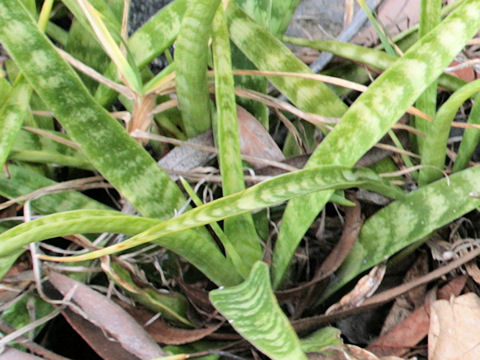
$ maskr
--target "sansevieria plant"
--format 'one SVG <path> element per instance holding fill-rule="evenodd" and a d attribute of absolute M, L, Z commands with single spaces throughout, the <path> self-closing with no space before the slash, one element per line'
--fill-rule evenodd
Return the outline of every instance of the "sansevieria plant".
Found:
<path fill-rule="evenodd" d="M 329 284 L 315 298 L 312 313 L 323 311 L 321 305 L 352 279 L 411 245 L 418 244 L 438 229 L 480 206 L 480 166 L 467 166 L 480 137 L 477 128 L 466 131 L 453 166 L 446 166 L 447 140 L 457 109 L 480 90 L 479 80 L 467 83 L 443 72 L 480 28 L 480 0 L 460 0 L 442 12 L 442 1 L 423 1 L 418 40 L 401 54 L 391 52 L 396 46 L 385 47 L 387 51 L 331 41 L 316 42 L 282 37 L 299 1 L 237 0 L 176 0 L 161 10 L 131 36 L 126 36 L 127 0 L 64 0 L 60 1 L 0 0 L 0 40 L 6 60 L 0 81 L 0 161 L 5 170 L 0 179 L 0 194 L 41 216 L 30 221 L 0 223 L 0 275 L 5 275 L 29 244 L 53 238 L 104 233 L 122 234 L 122 241 L 112 244 L 98 243 L 93 250 L 72 256 L 40 255 L 44 261 L 90 263 L 99 257 L 145 251 L 169 249 L 163 265 L 171 281 L 184 277 L 184 282 L 204 282 L 212 306 L 243 339 L 271 359 L 307 359 L 307 352 L 322 352 L 323 344 L 311 347 L 312 339 L 296 332 L 275 294 L 291 285 L 291 264 L 302 238 L 329 201 L 352 207 L 343 190 L 362 188 L 388 197 L 390 203 L 372 215 L 364 222 L 355 244 Z M 303 169 L 265 178 L 254 185 L 245 185 L 237 111 L 241 93 L 255 94 L 260 101 L 251 106 L 252 112 L 267 126 L 267 106 L 275 107 L 275 99 L 267 93 L 267 81 L 303 115 L 339 120 L 317 129 L 325 134 Z M 157 161 L 165 148 L 133 137 L 140 131 L 165 134 L 183 141 L 212 129 L 218 154 L 221 188 L 212 192 L 212 200 L 203 204 L 186 181 L 174 182 Z M 316 48 L 383 71 L 349 106 L 285 45 L 283 41 Z M 410 151 L 399 150 L 406 158 L 406 164 L 418 165 L 410 175 L 416 186 L 403 187 L 383 176 L 377 163 L 367 169 L 354 165 L 387 134 L 407 111 L 414 112 Z M 188 293 L 177 287 L 170 290 L 176 301 L 157 291 L 155 298 L 143 291 L 142 304 L 163 314 L 174 326 L 197 327 L 186 306 Z M 76 189 L 61 186 L 65 178 L 85 181 L 92 175 L 102 176 L 104 187 L 114 187 L 116 199 L 132 205 L 136 213 L 128 213 L 106 201 L 95 200 Z M 119 287 L 134 283 L 125 267 L 114 265 L 109 270 Z M 165 52 L 170 65 L 154 75 L 148 66 L 152 60 Z M 436 107 L 438 85 L 452 92 L 448 100 Z M 58 17 L 68 12 L 73 20 L 68 30 L 55 24 Z M 474 104 L 467 123 L 479 124 L 478 101 Z M 338 332 L 318 327 L 318 333 L 337 342 Z M 276 220 L 278 233 L 267 239 L 263 230 Z M 191 353 L 199 343 L 171 349 L 172 353 Z M 152 264 L 134 264 L 153 277 Z M 202 341 L 202 348 L 226 346 L 215 341 Z M 278 218 L 272 221 L 264 209 L 275 210 Z M 324 78 L 338 85 L 346 84 L 342 79 Z M 313 138 L 314 127 L 304 127 L 313 133 L 304 136 Z M 270 121 L 279 121 L 272 109 Z M 182 274 L 185 262 L 192 265 Z M 395 165 L 387 159 L 381 164 Z"/>

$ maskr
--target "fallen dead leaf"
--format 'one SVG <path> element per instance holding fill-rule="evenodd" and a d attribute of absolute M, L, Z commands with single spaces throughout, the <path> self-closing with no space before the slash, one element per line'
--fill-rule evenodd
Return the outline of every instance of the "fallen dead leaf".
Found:
<path fill-rule="evenodd" d="M 240 146 L 242 154 L 277 161 L 281 161 L 285 159 L 284 155 L 269 133 L 257 119 L 247 111 L 241 107 L 237 105 L 237 111 L 240 139 Z M 257 164 L 252 162 L 252 165 L 256 167 L 261 167 L 265 164 Z"/>
<path fill-rule="evenodd" d="M 410 314 L 424 302 L 427 285 L 425 284 L 411 290 L 404 294 L 397 297 L 385 320 L 380 334 L 383 335 L 396 325 L 407 318 Z M 428 260 L 426 254 L 422 253 L 416 260 L 409 270 L 408 270 L 403 279 L 403 283 L 407 283 L 412 280 L 419 277 L 428 272 Z"/>
<path fill-rule="evenodd" d="M 139 358 L 126 351 L 117 341 L 112 341 L 112 339 L 107 337 L 104 331 L 99 327 L 67 308 L 62 314 L 69 324 L 100 357 L 104 360 L 139 360 Z"/>
<path fill-rule="evenodd" d="M 74 287 L 75 289 L 70 301 L 78 306 L 69 306 L 70 310 L 77 312 L 79 307 L 85 315 L 88 321 L 94 324 L 116 341 L 131 355 L 135 356 L 140 359 L 148 360 L 167 355 L 162 350 L 144 329 L 125 311 L 119 306 L 105 296 L 95 291 L 83 284 L 68 277 L 55 272 L 50 272 L 49 279 L 52 285 L 64 296 L 70 293 Z"/>
<path fill-rule="evenodd" d="M 179 345 L 194 342 L 202 339 L 219 329 L 222 324 L 220 322 L 219 324 L 199 329 L 184 329 L 171 326 L 162 320 L 158 319 L 153 322 L 145 326 L 145 329 L 157 342 L 168 345 Z M 146 309 L 135 308 L 125 305 L 124 308 L 136 319 L 142 324 L 146 323 L 151 319 L 154 314 Z"/>
<path fill-rule="evenodd" d="M 480 299 L 475 293 L 469 293 L 450 300 L 439 300 L 433 303 L 431 307 L 431 319 L 428 337 L 429 360 L 476 360 L 480 359 L 480 335 L 479 331 L 480 317 Z"/>
<path fill-rule="evenodd" d="M 416 345 L 427 335 L 430 321 L 429 310 L 429 306 L 424 304 L 418 308 L 403 321 L 396 325 L 369 345 L 366 348 L 379 356 L 402 356 L 408 352 L 412 347 Z M 461 276 L 451 280 L 450 282 L 439 290 L 437 296 L 444 299 L 448 298 L 452 295 L 458 295 L 462 290 L 466 281 L 466 276 Z"/>

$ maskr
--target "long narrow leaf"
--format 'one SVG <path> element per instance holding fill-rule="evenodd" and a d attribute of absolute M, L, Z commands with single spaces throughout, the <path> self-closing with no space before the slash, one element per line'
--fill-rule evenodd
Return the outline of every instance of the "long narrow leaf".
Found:
<path fill-rule="evenodd" d="M 282 38 L 285 42 L 301 46 L 309 47 L 321 51 L 330 52 L 338 56 L 382 70 L 388 69 L 398 58 L 379 50 L 373 49 L 350 43 L 345 43 L 337 41 L 332 41 L 326 40 L 316 41 L 300 38 L 286 37 Z M 438 78 L 439 85 L 449 90 L 455 91 L 467 83 L 466 81 L 455 76 L 447 74 L 443 74 Z"/>
<path fill-rule="evenodd" d="M 480 79 L 469 83 L 451 95 L 438 111 L 434 121 L 430 124 L 428 133 L 424 143 L 425 146 L 421 164 L 426 166 L 420 170 L 419 184 L 423 185 L 438 179 L 442 176 L 441 170 L 443 170 L 446 157 L 447 145 L 451 124 L 460 106 L 468 99 L 476 93 L 480 91 Z"/>
<path fill-rule="evenodd" d="M 127 43 L 136 64 L 139 68 L 142 68 L 171 45 L 177 36 L 184 13 L 188 4 L 187 0 L 176 0 L 163 8 L 131 36 Z M 101 105 L 105 106 L 111 103 L 115 97 L 115 92 L 106 86 L 100 85 L 95 94 L 95 97 Z M 112 63 L 106 74 L 110 79 L 116 79 L 116 74 L 115 67 Z"/>
<path fill-rule="evenodd" d="M 267 264 L 258 261 L 253 268 L 248 279 L 243 283 L 234 287 L 210 291 L 210 299 L 213 304 L 228 320 L 231 325 L 246 339 L 270 358 L 276 360 L 306 360 L 307 357 L 301 348 L 300 342 L 288 320 L 277 302 L 271 286 Z"/>
<path fill-rule="evenodd" d="M 121 251 L 183 230 L 218 221 L 231 217 L 278 204 L 289 199 L 320 190 L 335 189 L 343 189 L 351 187 L 364 186 L 371 188 L 393 197 L 403 197 L 403 193 L 395 187 L 376 175 L 373 171 L 364 168 L 352 170 L 341 166 L 327 166 L 311 169 L 301 170 L 280 176 L 256 185 L 241 192 L 224 197 L 189 211 L 177 217 L 164 221 L 142 233 L 123 242 L 98 251 L 94 251 L 88 254 L 55 260 L 60 261 L 76 261 L 87 260 Z"/>
<path fill-rule="evenodd" d="M 193 137 L 207 130 L 211 127 L 211 118 L 209 104 L 209 96 L 207 80 L 208 48 L 208 41 L 211 34 L 211 26 L 212 20 L 221 0 L 191 0 L 182 22 L 181 29 L 178 36 L 175 53 L 175 59 L 177 75 L 176 80 L 176 84 L 179 104 L 182 111 L 182 116 L 184 129 L 188 137 Z"/>
<path fill-rule="evenodd" d="M 25 245 L 33 242 L 51 238 L 80 233 L 96 233 L 109 232 L 130 235 L 135 235 L 152 227 L 159 223 L 156 219 L 127 215 L 117 211 L 99 210 L 80 210 L 54 214 L 19 225 L 5 232 L 0 235 L 0 258 L 16 254 Z M 234 285 L 241 279 L 235 271 L 226 271 L 228 263 L 216 245 L 211 240 L 208 234 L 201 237 L 193 231 L 184 231 L 172 237 L 165 236 L 160 239 L 155 239 L 157 244 L 173 251 L 184 257 L 218 285 Z"/>
<path fill-rule="evenodd" d="M 317 148 L 307 164 L 308 168 L 324 164 L 338 164 L 352 166 L 383 136 L 425 89 L 431 83 L 437 78 L 480 27 L 480 1 L 468 0 L 433 30 L 427 34 L 376 80 L 357 100 L 349 109 L 334 129 Z M 282 224 L 274 252 L 272 267 L 274 286 L 279 286 L 300 240 L 308 228 L 333 193 L 329 191 L 314 194 L 296 199 L 289 203 L 283 217 Z M 435 57 L 430 56 L 435 52 Z"/>
<path fill-rule="evenodd" d="M 24 118 L 27 114 L 28 106 L 30 101 L 31 89 L 29 85 L 23 77 L 21 77 L 10 91 L 10 93 L 6 100 L 0 108 L 0 167 L 3 167 L 7 159 L 12 148 L 18 133 L 23 123 Z"/>
<path fill-rule="evenodd" d="M 457 172 L 466 168 L 480 140 L 480 131 L 477 129 L 465 129 L 462 140 L 460 146 L 458 150 L 457 157 L 454 164 L 453 172 Z M 470 112 L 469 117 L 467 122 L 470 124 L 480 124 L 480 95 L 476 95 L 474 100 L 474 104 Z"/>
<path fill-rule="evenodd" d="M 159 167 L 146 151 L 126 133 L 124 129 L 100 106 L 91 97 L 76 74 L 60 56 L 48 40 L 37 28 L 18 1 L 0 0 L 0 39 L 27 79 L 65 128 L 73 140 L 78 143 L 92 164 L 143 214 L 163 218 L 173 216 L 173 209 L 183 207 L 184 199 L 179 189 Z"/>
<path fill-rule="evenodd" d="M 310 69 L 303 63 L 284 45 L 262 27 L 254 22 L 237 6 L 231 1 L 226 10 L 229 30 L 231 39 L 250 60 L 256 65 L 259 70 L 311 73 Z M 268 79 L 287 97 L 302 110 L 322 115 L 322 116 L 339 117 L 345 112 L 346 106 L 333 92 L 322 83 L 307 79 L 288 77 L 272 77 Z"/>
<path fill-rule="evenodd" d="M 420 240 L 435 230 L 451 222 L 476 208 L 480 205 L 480 200 L 472 197 L 472 193 L 480 194 L 480 184 L 478 180 L 480 173 L 480 165 L 452 175 L 447 179 L 443 179 L 421 188 L 409 194 L 402 200 L 396 201 L 381 210 L 367 220 L 362 229 L 358 239 L 338 273 L 334 284 L 330 286 L 322 297 L 323 300 L 363 271 L 389 257 L 398 251 Z"/>
<path fill-rule="evenodd" d="M 245 186 L 243 178 L 243 168 L 240 149 L 239 132 L 235 99 L 235 94 L 230 53 L 230 44 L 223 9 L 219 7 L 213 21 L 213 42 L 212 46 L 215 72 L 215 94 L 217 109 L 216 141 L 219 151 L 218 155 L 222 178 L 222 190 L 224 196 L 244 190 Z M 262 258 L 262 251 L 251 214 L 246 214 L 224 220 L 225 234 L 232 242 L 238 253 L 242 255 L 242 259 L 249 268 Z"/>
<path fill-rule="evenodd" d="M 419 28 L 419 36 L 422 37 L 434 28 L 440 21 L 442 4 L 442 0 L 421 0 L 421 8 Z M 436 110 L 437 88 L 437 83 L 435 82 L 430 85 L 418 99 L 416 104 L 418 109 L 430 116 L 434 117 Z M 424 134 L 428 134 L 429 124 L 423 119 L 417 116 L 415 119 L 415 127 Z M 420 154 L 423 154 L 423 137 L 417 135 L 417 142 Z"/>

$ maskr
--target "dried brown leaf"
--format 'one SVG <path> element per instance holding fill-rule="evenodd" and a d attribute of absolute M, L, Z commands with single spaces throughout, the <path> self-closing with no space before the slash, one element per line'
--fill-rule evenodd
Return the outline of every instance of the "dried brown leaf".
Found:
<path fill-rule="evenodd" d="M 50 282 L 61 294 L 66 295 L 75 287 L 71 300 L 74 303 L 87 315 L 87 319 L 99 327 L 111 337 L 120 343 L 125 350 L 141 359 L 152 359 L 166 355 L 161 349 L 142 327 L 126 312 L 119 306 L 103 295 L 91 289 L 87 286 L 68 277 L 55 272 L 51 272 L 49 278 Z M 77 312 L 78 308 L 71 305 L 70 310 Z"/>
<path fill-rule="evenodd" d="M 450 300 L 439 300 L 433 303 L 431 307 L 431 322 L 428 336 L 429 360 L 475 360 L 480 359 L 480 339 L 479 335 L 480 313 L 480 299 L 475 293 L 469 293 Z"/>
<path fill-rule="evenodd" d="M 407 353 L 412 347 L 416 345 L 427 335 L 430 321 L 429 312 L 429 303 L 418 308 L 408 317 L 403 321 L 399 323 L 383 335 L 378 338 L 366 348 L 379 356 L 401 356 Z M 458 295 L 462 290 L 465 284 L 466 279 L 463 275 L 452 280 L 438 291 L 437 296 L 444 298 L 448 298 L 452 295 Z"/>
<path fill-rule="evenodd" d="M 240 139 L 240 145 L 242 154 L 276 161 L 280 161 L 284 160 L 284 155 L 269 133 L 254 116 L 241 107 L 237 106 L 237 111 Z M 252 163 L 253 166 L 263 166 L 263 164 Z"/>

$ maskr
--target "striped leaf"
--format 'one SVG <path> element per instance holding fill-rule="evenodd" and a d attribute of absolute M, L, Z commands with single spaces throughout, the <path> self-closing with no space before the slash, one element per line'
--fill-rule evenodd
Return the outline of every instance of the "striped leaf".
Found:
<path fill-rule="evenodd" d="M 118 122 L 93 100 L 74 71 L 60 56 L 44 35 L 38 31 L 36 26 L 17 0 L 12 1 L 0 0 L 0 39 L 34 89 L 65 128 L 73 141 L 77 142 L 94 167 L 99 171 L 143 214 L 163 218 L 173 216 L 173 209 L 183 207 L 184 199 L 180 191 L 143 148 L 125 132 Z"/>
<path fill-rule="evenodd" d="M 235 44 L 252 62 L 260 70 L 311 73 L 310 69 L 302 62 L 284 45 L 261 26 L 257 24 L 251 19 L 234 3 L 230 2 L 226 10 L 226 14 L 231 38 Z M 346 105 L 325 85 L 314 80 L 289 77 L 269 77 L 270 81 L 301 110 L 318 114 L 329 117 L 339 117 L 346 111 Z"/>
<path fill-rule="evenodd" d="M 271 286 L 267 263 L 257 262 L 253 268 L 247 280 L 241 284 L 234 287 L 215 290 L 210 292 L 210 299 L 212 303 L 227 319 L 232 327 L 258 349 L 272 359 L 277 360 L 306 360 L 307 357 L 301 348 L 299 340 L 285 315 L 280 308 L 277 302 Z"/>
<path fill-rule="evenodd" d="M 3 167 L 8 157 L 25 118 L 27 114 L 31 93 L 31 89 L 29 85 L 22 76 L 11 89 L 0 109 L 0 167 Z"/>
<path fill-rule="evenodd" d="M 225 196 L 244 190 L 243 169 L 240 150 L 239 132 L 235 99 L 235 94 L 230 53 L 230 44 L 223 9 L 219 6 L 213 22 L 213 42 L 212 46 L 215 75 L 215 94 L 217 113 L 217 117 L 215 137 L 219 153 L 218 155 L 222 178 L 222 191 Z M 233 245 L 245 263 L 249 267 L 262 258 L 262 251 L 251 214 L 237 216 L 224 220 L 224 227 L 225 235 L 231 240 Z"/>
<path fill-rule="evenodd" d="M 0 258 L 7 258 L 13 254 L 18 254 L 19 249 L 29 243 L 51 238 L 81 233 L 99 233 L 108 232 L 129 235 L 136 235 L 158 224 L 158 220 L 154 219 L 129 215 L 117 211 L 99 210 L 79 210 L 49 215 L 17 226 L 5 232 L 0 235 Z M 220 285 L 234 285 L 242 278 L 234 271 L 225 271 L 228 267 L 227 261 L 209 235 L 202 232 L 198 234 L 193 231 L 185 231 L 174 236 L 155 239 L 157 244 L 173 251 L 182 256 L 195 266 L 214 282 Z"/>
<path fill-rule="evenodd" d="M 366 151 L 373 147 L 390 128 L 405 112 L 425 89 L 430 84 L 440 75 L 480 27 L 480 1 L 468 0 L 433 30 L 427 34 L 406 52 L 404 56 L 396 62 L 377 79 L 356 101 L 348 110 L 334 129 L 316 149 L 306 166 L 308 168 L 320 165 L 339 164 L 352 167 Z M 331 191 L 314 194 L 296 199 L 289 203 L 282 219 L 282 224 L 274 252 L 272 267 L 274 288 L 279 286 L 283 278 L 297 246 L 305 232 L 331 196 Z M 430 56 L 434 53 L 435 57 Z"/>
<path fill-rule="evenodd" d="M 183 19 L 180 31 L 178 35 L 175 52 L 175 59 L 177 76 L 176 77 L 176 85 L 179 104 L 182 111 L 182 115 L 184 130 L 188 137 L 193 137 L 207 130 L 211 127 L 211 120 L 207 79 L 208 47 L 208 42 L 211 35 L 211 26 L 212 20 L 221 0 L 191 0 Z"/>
<path fill-rule="evenodd" d="M 174 41 L 180 28 L 181 21 L 187 7 L 187 0 L 175 0 L 167 6 L 163 8 L 158 12 L 129 38 L 127 44 L 133 57 L 135 63 L 140 69 L 145 66 L 157 56 L 164 52 Z M 115 98 L 115 91 L 101 84 L 95 93 L 95 97 L 101 105 L 106 106 L 110 104 Z M 112 63 L 106 73 L 109 78 L 113 79 L 117 79 L 115 66 Z"/>
<path fill-rule="evenodd" d="M 480 194 L 480 184 L 478 180 L 480 175 L 480 165 L 454 174 L 447 179 L 443 179 L 421 188 L 407 195 L 404 199 L 396 201 L 381 210 L 367 220 L 362 228 L 359 237 L 339 271 L 334 284 L 329 287 L 322 297 L 323 300 L 349 281 L 365 270 L 384 260 L 398 251 L 420 240 L 437 229 L 449 223 L 480 206 L 480 200 L 471 196 Z"/>
<path fill-rule="evenodd" d="M 386 182 L 372 171 L 364 168 L 352 170 L 341 166 L 328 166 L 296 171 L 270 179 L 247 189 L 239 193 L 233 194 L 196 208 L 169 220 L 161 222 L 144 232 L 121 243 L 83 255 L 65 258 L 54 258 L 58 261 L 83 261 L 110 254 L 149 242 L 164 236 L 173 234 L 181 231 L 221 220 L 233 216 L 244 214 L 252 211 L 279 204 L 291 198 L 322 190 L 333 189 L 343 189 L 351 187 L 365 187 L 394 198 L 403 198 L 403 192 L 394 186 Z"/>
<path fill-rule="evenodd" d="M 424 141 L 425 148 L 422 157 L 421 164 L 427 166 L 420 170 L 419 184 L 423 185 L 438 179 L 442 176 L 442 171 L 444 167 L 446 157 L 448 137 L 450 133 L 451 125 L 458 110 L 465 101 L 480 91 L 480 80 L 476 80 L 467 84 L 452 94 L 449 98 L 441 107 L 438 111 L 433 122 L 430 124 L 428 133 Z"/>

